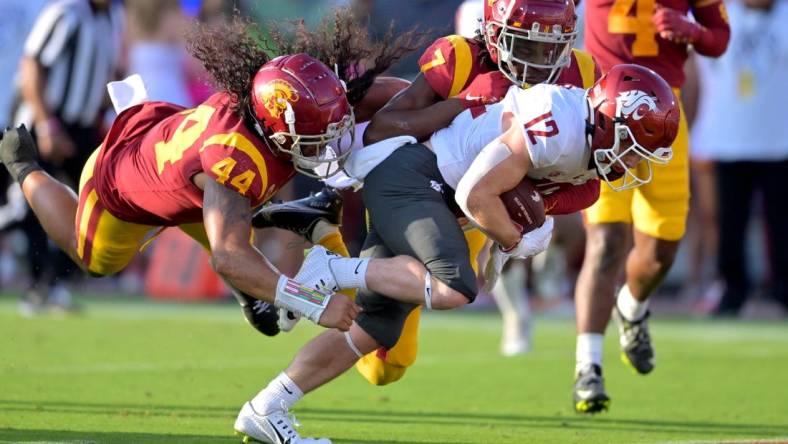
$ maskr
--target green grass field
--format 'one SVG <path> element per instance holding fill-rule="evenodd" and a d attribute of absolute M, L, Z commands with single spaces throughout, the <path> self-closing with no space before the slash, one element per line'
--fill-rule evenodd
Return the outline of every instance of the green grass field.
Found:
<path fill-rule="evenodd" d="M 787 324 L 686 321 L 655 321 L 652 327 L 659 360 L 656 371 L 648 377 L 637 376 L 618 361 L 616 335 L 608 334 L 606 365 L 607 388 L 613 400 L 610 412 L 592 417 L 576 415 L 571 406 L 574 354 L 574 329 L 571 320 L 537 319 L 535 351 L 524 357 L 504 359 L 498 355 L 499 320 L 493 313 L 430 313 L 422 323 L 420 359 L 400 383 L 381 388 L 368 385 L 354 370 L 307 397 L 293 410 L 302 424 L 302 436 L 329 436 L 337 443 L 575 443 L 723 441 L 788 440 L 788 328 Z M 233 443 L 232 426 L 238 409 L 286 365 L 298 347 L 319 331 L 304 322 L 294 332 L 271 339 L 259 335 L 243 322 L 233 305 L 176 305 L 123 301 L 89 300 L 85 316 L 61 318 L 53 315 L 25 320 L 16 315 L 16 298 L 0 298 L 0 442 L 141 443 Z"/>

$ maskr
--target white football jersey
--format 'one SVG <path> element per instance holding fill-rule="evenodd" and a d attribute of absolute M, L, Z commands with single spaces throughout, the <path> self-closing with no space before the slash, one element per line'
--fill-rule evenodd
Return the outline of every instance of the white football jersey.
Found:
<path fill-rule="evenodd" d="M 581 184 L 598 176 L 590 161 L 590 151 L 586 146 L 585 128 L 587 108 L 583 100 L 585 90 L 577 88 L 570 88 L 551 85 L 536 85 L 528 89 L 512 87 L 501 102 L 481 108 L 469 109 L 458 115 L 449 126 L 434 133 L 430 139 L 430 143 L 437 157 L 438 166 L 446 182 L 454 189 L 481 150 L 489 143 L 502 134 L 501 118 L 504 112 L 512 112 L 523 129 L 533 167 L 526 175 L 532 179 Z"/>

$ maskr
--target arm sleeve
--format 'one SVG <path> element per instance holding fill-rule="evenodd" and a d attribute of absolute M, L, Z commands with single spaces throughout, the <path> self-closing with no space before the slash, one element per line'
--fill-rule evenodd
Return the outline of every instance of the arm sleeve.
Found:
<path fill-rule="evenodd" d="M 256 156 L 239 147 L 242 142 L 232 135 L 227 135 L 224 140 L 219 140 L 204 147 L 201 153 L 202 170 L 218 183 L 252 200 L 258 199 L 263 193 L 263 183 L 267 182 L 265 167 L 258 164 L 262 158 L 255 160 Z"/>
<path fill-rule="evenodd" d="M 476 52 L 464 37 L 456 35 L 451 35 L 438 39 L 423 53 L 418 62 L 420 70 L 428 83 L 437 94 L 444 99 L 454 96 L 465 88 L 472 76 L 476 64 L 475 62 Z"/>
<path fill-rule="evenodd" d="M 546 215 L 558 215 L 571 214 L 585 209 L 595 203 L 599 196 L 600 192 L 600 182 L 597 178 L 586 182 L 580 185 L 575 185 L 568 183 L 564 183 L 558 184 L 558 188 L 548 195 L 543 195 Z"/>
<path fill-rule="evenodd" d="M 66 47 L 71 39 L 75 37 L 77 25 L 75 16 L 68 12 L 61 4 L 55 4 L 46 8 L 38 17 L 26 41 L 24 49 L 24 55 L 35 59 L 44 67 L 51 67 Z"/>
<path fill-rule="evenodd" d="M 693 46 L 699 54 L 711 57 L 718 57 L 722 55 L 727 48 L 730 36 L 730 29 L 727 12 L 723 1 L 717 1 L 699 0 L 694 2 L 692 9 L 693 15 L 697 23 L 701 25 L 702 29 L 700 36 L 697 41 L 693 42 Z"/>

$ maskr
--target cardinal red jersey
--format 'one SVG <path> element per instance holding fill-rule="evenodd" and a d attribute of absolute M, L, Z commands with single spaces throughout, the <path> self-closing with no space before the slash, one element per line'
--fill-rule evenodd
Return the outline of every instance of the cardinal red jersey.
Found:
<path fill-rule="evenodd" d="M 230 108 L 231 100 L 228 93 L 217 93 L 196 108 L 186 109 L 166 102 L 147 102 L 129 109 L 120 114 L 112 125 L 97 159 L 93 176 L 98 196 L 109 212 L 120 219 L 139 224 L 169 226 L 202 221 L 203 191 L 192 182 L 193 176 L 203 172 L 222 185 L 250 199 L 251 205 L 256 206 L 266 201 L 295 174 L 290 162 L 277 158 L 257 135 L 247 128 L 242 118 Z"/>
<path fill-rule="evenodd" d="M 585 47 L 595 58 L 605 73 L 614 65 L 625 63 L 636 63 L 652 69 L 663 77 L 672 86 L 680 89 L 685 79 L 683 68 L 688 55 L 688 44 L 671 42 L 661 38 L 651 20 L 657 5 L 673 9 L 686 15 L 690 9 L 695 10 L 702 8 L 716 8 L 721 16 L 726 17 L 725 7 L 721 0 L 585 0 Z"/>
<path fill-rule="evenodd" d="M 476 40 L 467 38 L 457 35 L 450 35 L 438 39 L 426 50 L 419 60 L 420 70 L 431 87 L 443 99 L 455 96 L 467 87 L 477 75 L 499 69 L 495 65 L 489 62 L 483 62 L 484 44 Z M 568 84 L 583 88 L 590 88 L 600 75 L 600 71 L 593 59 L 589 54 L 579 50 L 573 50 L 570 65 L 563 69 L 556 83 L 561 84 Z"/>

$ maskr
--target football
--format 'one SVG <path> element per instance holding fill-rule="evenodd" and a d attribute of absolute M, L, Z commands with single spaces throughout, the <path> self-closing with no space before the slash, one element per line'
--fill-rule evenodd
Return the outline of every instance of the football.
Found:
<path fill-rule="evenodd" d="M 529 178 L 526 177 L 514 188 L 500 195 L 512 221 L 516 223 L 520 228 L 521 235 L 527 233 L 541 226 L 544 222 L 546 217 L 544 203 L 542 198 Z"/>

